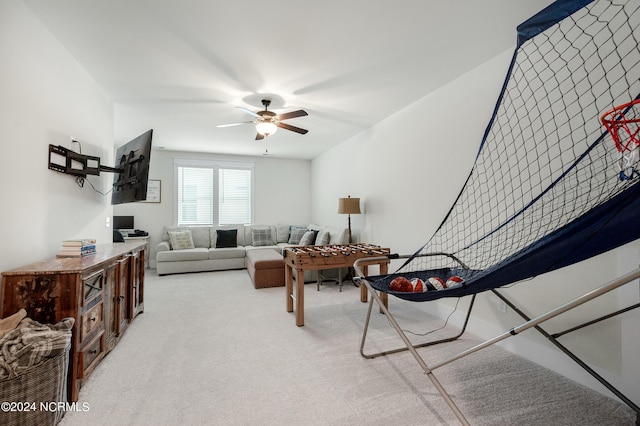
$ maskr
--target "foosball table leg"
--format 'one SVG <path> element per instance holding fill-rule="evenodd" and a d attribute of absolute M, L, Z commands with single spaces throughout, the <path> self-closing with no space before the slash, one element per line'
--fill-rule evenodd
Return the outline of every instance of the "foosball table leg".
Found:
<path fill-rule="evenodd" d="M 296 326 L 304 326 L 304 270 L 296 268 L 296 286 L 295 299 Z"/>
<path fill-rule="evenodd" d="M 285 275 L 286 297 L 286 312 L 293 312 L 293 298 L 294 300 L 293 291 L 293 278 L 292 269 L 289 265 L 285 265 Z"/>

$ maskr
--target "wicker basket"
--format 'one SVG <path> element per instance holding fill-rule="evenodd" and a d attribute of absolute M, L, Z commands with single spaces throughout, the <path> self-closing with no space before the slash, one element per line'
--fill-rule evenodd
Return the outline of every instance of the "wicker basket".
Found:
<path fill-rule="evenodd" d="M 12 378 L 0 381 L 0 402 L 16 403 L 10 408 L 22 408 L 14 411 L 7 411 L 3 409 L 0 413 L 0 424 L 4 425 L 37 426 L 58 424 L 64 415 L 64 408 L 59 407 L 58 402 L 67 403 L 67 375 L 71 342 L 65 350 L 56 356 L 45 360 L 32 368 L 25 374 Z"/>

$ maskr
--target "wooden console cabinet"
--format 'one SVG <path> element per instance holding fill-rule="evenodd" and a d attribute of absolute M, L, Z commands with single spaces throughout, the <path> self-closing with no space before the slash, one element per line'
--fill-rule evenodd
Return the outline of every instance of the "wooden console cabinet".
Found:
<path fill-rule="evenodd" d="M 97 254 L 80 258 L 53 258 L 2 273 L 0 319 L 25 308 L 30 318 L 42 323 L 56 323 L 66 317 L 75 317 L 67 387 L 69 401 L 77 401 L 79 390 L 83 382 L 105 355 L 115 347 L 128 325 L 144 308 L 144 289 L 145 241 L 97 245 Z"/>

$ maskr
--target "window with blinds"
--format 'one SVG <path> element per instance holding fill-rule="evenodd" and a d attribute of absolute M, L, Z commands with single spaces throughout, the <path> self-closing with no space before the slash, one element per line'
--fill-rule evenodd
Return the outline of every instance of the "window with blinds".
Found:
<path fill-rule="evenodd" d="M 234 169 L 219 169 L 218 173 L 219 189 L 218 205 L 219 221 L 219 225 L 238 224 L 248 224 L 252 223 L 251 211 L 252 187 L 252 170 Z"/>
<path fill-rule="evenodd" d="M 184 160 L 177 160 L 174 164 L 176 180 L 175 191 L 177 225 L 187 226 L 208 226 L 215 225 L 252 224 L 253 176 L 253 163 L 237 163 L 232 164 L 212 161 Z"/>

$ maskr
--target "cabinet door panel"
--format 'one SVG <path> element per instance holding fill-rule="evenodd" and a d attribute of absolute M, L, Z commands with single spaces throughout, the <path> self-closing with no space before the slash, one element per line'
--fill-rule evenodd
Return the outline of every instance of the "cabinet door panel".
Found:
<path fill-rule="evenodd" d="M 131 259 L 131 265 L 132 269 L 131 274 L 131 306 L 130 317 L 132 320 L 135 316 L 143 311 L 144 291 L 143 292 L 144 274 L 144 252 L 136 252 Z"/>
<path fill-rule="evenodd" d="M 131 269 L 131 258 L 128 254 L 119 264 L 117 292 L 117 320 L 116 329 L 118 334 L 122 333 L 128 324 L 131 318 L 129 314 L 130 308 L 130 293 L 129 293 Z"/>
<path fill-rule="evenodd" d="M 117 262 L 105 268 L 104 311 L 105 337 L 108 348 L 110 350 L 112 341 L 116 334 L 117 308 L 117 287 L 116 289 L 117 281 L 118 264 Z"/>

